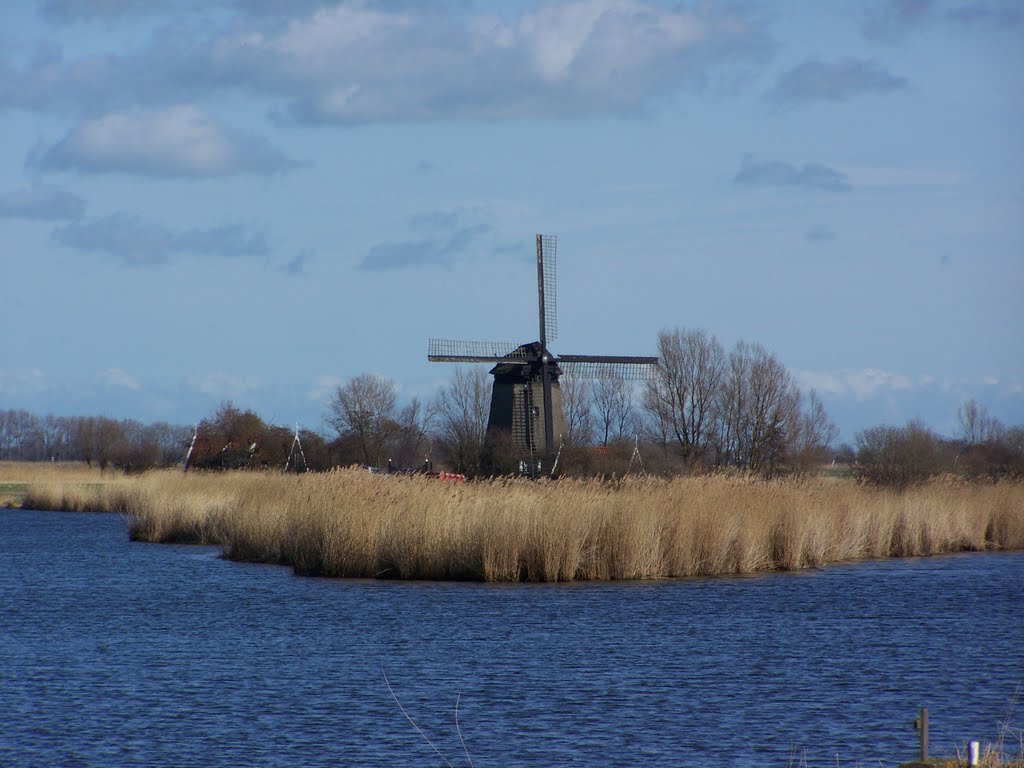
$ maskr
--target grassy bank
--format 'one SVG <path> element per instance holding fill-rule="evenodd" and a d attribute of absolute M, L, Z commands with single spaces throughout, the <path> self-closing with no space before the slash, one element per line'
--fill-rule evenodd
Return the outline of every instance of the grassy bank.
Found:
<path fill-rule="evenodd" d="M 340 470 L 325 474 L 295 476 L 250 472 L 210 474 L 163 471 L 102 483 L 30 482 L 23 506 L 35 508 L 114 511 L 130 515 L 132 537 L 144 541 L 216 543 L 233 559 L 288 564 L 300 573 L 333 576 L 504 581 L 564 581 L 582 579 L 643 579 L 797 569 L 850 560 L 994 549 L 1024 549 L 1024 484 L 980 485 L 941 480 L 902 492 L 867 488 L 848 480 L 822 479 L 770 483 L 729 477 L 626 480 L 615 484 L 564 479 L 556 483 L 509 480 L 453 485 L 422 477 L 386 477 L 353 470 Z"/>
<path fill-rule="evenodd" d="M 80 490 L 103 485 L 124 483 L 127 479 L 122 473 L 113 471 L 104 472 L 97 467 L 89 467 L 83 462 L 22 462 L 0 461 L 0 507 L 31 506 L 24 503 L 30 492 L 46 487 L 48 499 L 61 494 L 66 490 L 73 495 L 80 495 Z M 100 494 L 94 494 L 95 503 L 100 503 Z"/>

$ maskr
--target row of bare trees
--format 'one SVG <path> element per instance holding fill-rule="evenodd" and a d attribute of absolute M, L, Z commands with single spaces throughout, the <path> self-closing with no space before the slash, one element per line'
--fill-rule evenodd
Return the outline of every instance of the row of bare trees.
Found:
<path fill-rule="evenodd" d="M 645 469 L 665 473 L 705 468 L 737 468 L 770 477 L 781 472 L 801 472 L 830 459 L 837 430 L 814 391 L 803 393 L 786 367 L 761 345 L 739 341 L 729 352 L 706 330 L 664 329 L 658 337 L 659 368 L 649 382 L 630 382 L 614 372 L 594 381 L 562 376 L 561 387 L 567 430 L 563 444 L 562 470 L 575 473 L 619 474 L 643 456 Z M 198 468 L 274 467 L 320 469 L 352 464 L 401 469 L 435 465 L 472 475 L 505 473 L 516 468 L 515 446 L 487 433 L 492 381 L 483 367 L 457 368 L 448 383 L 427 404 L 415 399 L 401 407 L 394 381 L 367 373 L 350 378 L 331 393 L 324 421 L 329 433 L 301 430 L 302 466 L 293 461 L 295 431 L 267 423 L 254 413 L 226 402 L 199 424 L 189 465 Z M 946 471 L 970 477 L 1024 477 L 1024 427 L 1006 428 L 974 400 L 964 403 L 959 414 L 961 435 L 953 440 L 942 438 L 917 421 L 903 427 L 877 426 L 856 435 L 856 449 L 845 445 L 838 450 L 860 478 L 877 483 L 906 484 Z M 105 467 L 135 469 L 180 464 L 193 440 L 192 429 L 160 422 L 152 424 L 98 417 L 40 417 L 22 410 L 0 410 L 0 460 L 77 460 Z"/>
<path fill-rule="evenodd" d="M 738 343 L 728 355 L 715 337 L 704 331 L 675 328 L 659 334 L 658 351 L 661 362 L 654 379 L 639 385 L 614 372 L 592 381 L 562 376 L 561 389 L 566 422 L 567 469 L 594 467 L 576 447 L 593 446 L 609 449 L 643 440 L 645 451 L 659 450 L 667 467 L 735 466 L 765 475 L 805 467 L 824 460 L 837 431 L 814 392 L 804 397 L 791 374 L 776 357 L 757 344 Z M 434 399 L 425 406 L 415 399 L 400 411 L 397 406 L 397 389 L 389 379 L 369 374 L 358 375 L 339 386 L 331 396 L 325 421 L 336 433 L 341 453 L 354 461 L 381 467 L 390 459 L 395 466 L 419 466 L 429 457 L 455 470 L 472 474 L 497 471 L 510 448 L 486 435 L 492 381 L 483 368 L 459 368 Z"/>
<path fill-rule="evenodd" d="M 672 440 L 687 460 L 718 466 L 736 466 L 770 476 L 781 468 L 803 468 L 823 460 L 838 432 L 813 390 L 805 398 L 791 373 L 777 357 L 759 344 L 739 341 L 727 355 L 718 339 L 702 330 L 676 329 L 659 334 L 659 350 L 662 360 L 657 379 L 645 392 L 644 404 L 664 445 Z"/>
<path fill-rule="evenodd" d="M 716 337 L 703 330 L 676 328 L 661 331 L 658 341 L 659 366 L 654 377 L 639 388 L 614 373 L 592 382 L 563 379 L 562 386 L 570 443 L 609 446 L 637 438 L 658 447 L 664 455 L 689 466 L 738 467 L 769 476 L 784 469 L 801 469 L 824 460 L 838 432 L 815 393 L 803 394 L 788 369 L 761 345 L 739 342 L 728 354 Z"/>
<path fill-rule="evenodd" d="M 100 416 L 70 417 L 48 415 L 40 416 L 24 410 L 0 409 L 0 460 L 41 461 L 81 461 L 104 468 L 113 467 L 129 469 L 171 465 L 181 461 L 192 429 L 161 422 L 146 424 L 132 419 L 120 420 Z"/>

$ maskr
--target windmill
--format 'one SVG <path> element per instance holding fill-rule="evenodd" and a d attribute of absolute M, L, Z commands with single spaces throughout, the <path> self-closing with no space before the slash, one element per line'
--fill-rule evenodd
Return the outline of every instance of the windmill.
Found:
<path fill-rule="evenodd" d="M 433 338 L 429 340 L 428 360 L 432 362 L 491 363 L 494 381 L 487 432 L 489 437 L 498 431 L 510 432 L 517 448 L 532 457 L 540 454 L 550 458 L 565 432 L 565 421 L 559 378 L 564 374 L 585 378 L 620 377 L 627 380 L 644 380 L 652 375 L 658 364 L 658 357 L 577 355 L 573 354 L 553 355 L 546 345 L 557 336 L 557 237 L 537 234 L 536 241 L 539 340 L 523 344 L 496 342 L 458 341 Z"/>

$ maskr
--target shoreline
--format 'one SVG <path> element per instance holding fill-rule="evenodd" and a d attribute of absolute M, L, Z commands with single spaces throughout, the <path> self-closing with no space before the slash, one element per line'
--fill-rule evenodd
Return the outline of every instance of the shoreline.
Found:
<path fill-rule="evenodd" d="M 847 480 L 816 478 L 768 482 L 740 477 L 636 478 L 610 482 L 564 479 L 552 483 L 507 479 L 453 485 L 422 477 L 387 477 L 349 469 L 314 475 L 285 475 L 267 472 L 190 473 L 170 470 L 81 482 L 52 479 L 25 482 L 22 508 L 121 513 L 128 518 L 131 539 L 159 543 L 217 544 L 229 560 L 288 565 L 298 574 L 310 576 L 501 582 L 648 580 L 802 570 L 832 563 L 963 552 L 1024 549 L 1024 483 L 980 485 L 945 479 L 900 491 L 869 488 Z"/>

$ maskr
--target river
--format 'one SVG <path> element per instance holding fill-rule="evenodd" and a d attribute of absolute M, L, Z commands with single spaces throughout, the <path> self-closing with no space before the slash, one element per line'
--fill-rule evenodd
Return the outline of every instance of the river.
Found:
<path fill-rule="evenodd" d="M 951 754 L 968 739 L 995 741 L 1024 679 L 1024 553 L 979 554 L 834 565 L 820 570 L 746 577 L 652 582 L 509 585 L 315 579 L 295 576 L 286 568 L 228 562 L 214 548 L 130 543 L 125 522 L 116 516 L 1 510 L 0 526 L 0 766 L 436 766 L 446 764 L 405 717 L 395 699 L 453 766 L 500 766 L 892 766 L 916 756 L 917 736 L 911 723 L 921 705 L 930 709 L 932 754 Z"/>

